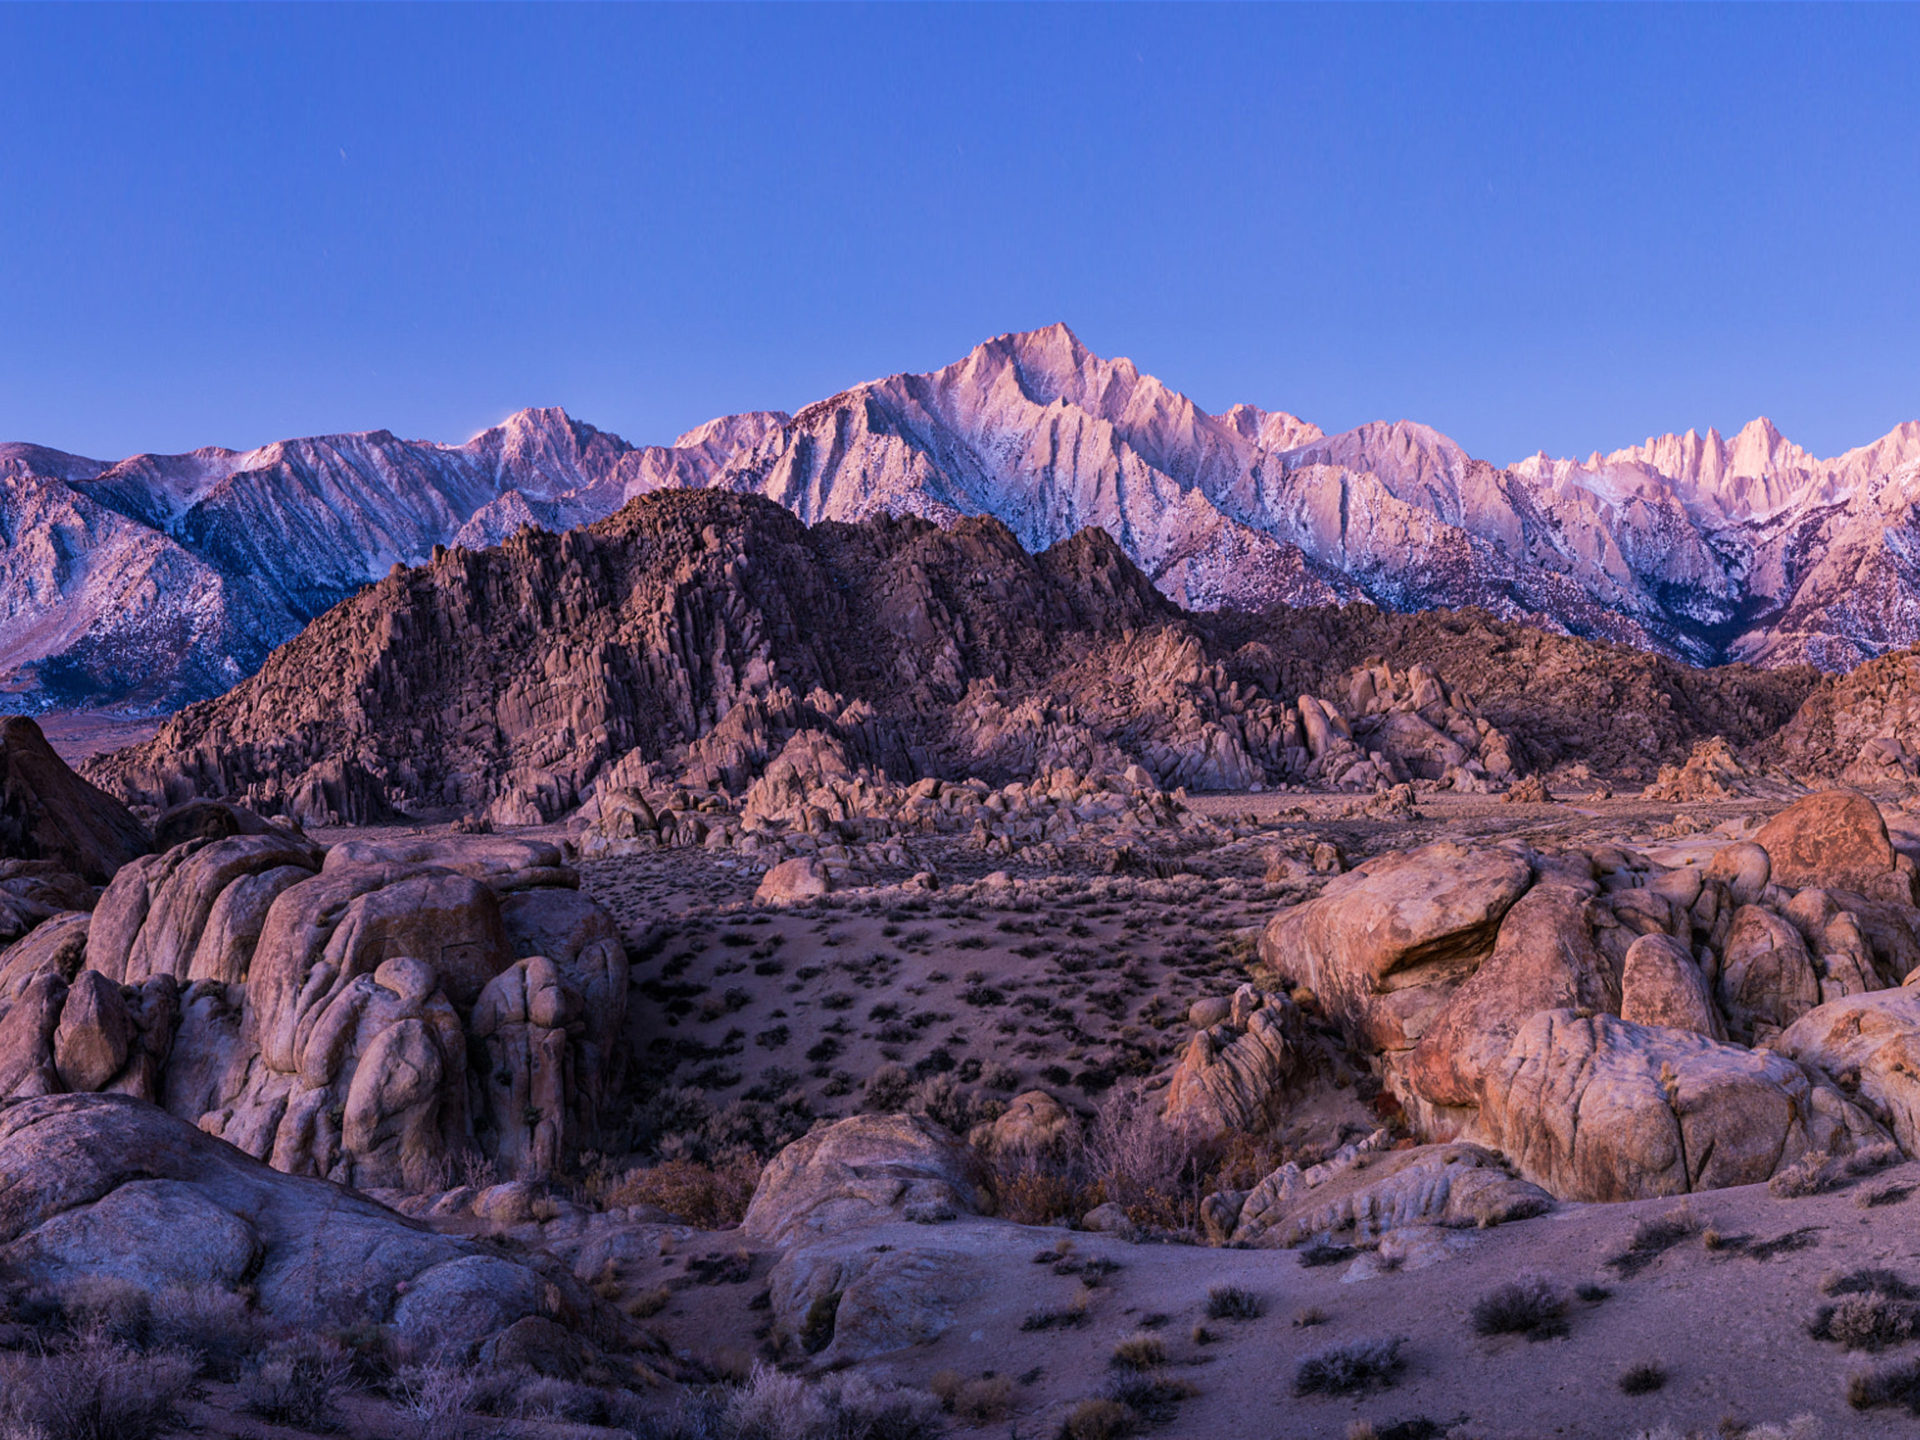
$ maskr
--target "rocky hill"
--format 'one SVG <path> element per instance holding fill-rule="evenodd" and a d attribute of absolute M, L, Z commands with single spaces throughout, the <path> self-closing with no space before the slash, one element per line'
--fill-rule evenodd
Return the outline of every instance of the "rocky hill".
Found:
<path fill-rule="evenodd" d="M 996 519 L 964 519 L 946 528 L 908 516 L 808 526 L 767 500 L 711 490 L 642 496 L 603 523 L 560 534 L 523 529 L 497 549 L 440 549 L 426 566 L 396 571 L 319 618 L 234 692 L 184 709 L 150 742 L 89 763 L 89 776 L 127 801 L 162 807 L 195 796 L 242 799 L 265 812 L 366 823 L 391 812 L 485 814 L 498 824 L 551 820 L 603 791 L 666 772 L 739 795 L 799 732 L 828 737 L 849 763 L 903 784 L 928 776 L 1034 780 L 1062 767 L 1117 774 L 1135 764 L 1163 787 L 1239 788 L 1311 781 L 1359 791 L 1416 778 L 1463 789 L 1497 787 L 1519 769 L 1577 759 L 1633 777 L 1712 733 L 1748 743 L 1782 724 L 1813 682 L 1811 672 L 1696 671 L 1638 650 L 1552 636 L 1475 611 L 1396 618 L 1368 606 L 1210 615 L 1182 612 L 1098 529 L 1032 554 Z"/>

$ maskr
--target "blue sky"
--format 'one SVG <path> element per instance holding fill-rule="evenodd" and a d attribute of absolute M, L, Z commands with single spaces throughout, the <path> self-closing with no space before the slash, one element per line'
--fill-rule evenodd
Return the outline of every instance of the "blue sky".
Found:
<path fill-rule="evenodd" d="M 1374 418 L 1420 418 L 1494 460 L 1613 447 L 1665 429 L 1737 425 L 1763 411 L 1817 453 L 1835 453 L 1920 413 L 1920 10 L 1891 7 L 938 7 L 206 6 L 0 8 L 0 433 L 105 457 L 351 428 L 458 440 L 524 405 L 552 404 L 645 443 L 732 409 L 797 407 L 866 377 L 945 364 L 991 334 L 1065 320 L 1099 353 L 1127 356 L 1216 411 L 1241 400 L 1296 411 L 1333 430 Z"/>

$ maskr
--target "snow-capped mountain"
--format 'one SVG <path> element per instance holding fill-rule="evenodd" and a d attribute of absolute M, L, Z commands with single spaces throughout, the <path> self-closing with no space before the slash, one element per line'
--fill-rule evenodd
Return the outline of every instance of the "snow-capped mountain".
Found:
<path fill-rule="evenodd" d="M 1334 436 L 1289 413 L 1242 404 L 1215 416 L 1124 359 L 1101 359 L 1061 325 L 989 340 L 950 367 L 863 383 L 797 413 L 748 412 L 712 420 L 666 446 L 637 447 L 552 409 L 528 410 L 458 446 L 400 440 L 382 431 L 105 463 L 29 445 L 0 445 L 0 694 L 26 709 L 99 702 L 162 710 L 232 685 L 313 616 L 395 564 L 422 561 L 436 544 L 492 545 L 527 523 L 558 530 L 596 519 L 653 489 L 710 486 L 767 495 L 811 522 L 894 510 L 935 519 L 990 513 L 1036 550 L 1092 525 L 1104 528 L 1170 597 L 1191 608 L 1371 600 L 1396 609 L 1474 605 L 1562 630 L 1659 649 L 1702 664 L 1732 659 L 1839 667 L 1920 639 L 1920 423 L 1832 460 L 1816 459 L 1758 419 L 1733 436 L 1669 435 L 1583 461 L 1535 456 L 1502 469 L 1414 422 L 1372 423 Z"/>

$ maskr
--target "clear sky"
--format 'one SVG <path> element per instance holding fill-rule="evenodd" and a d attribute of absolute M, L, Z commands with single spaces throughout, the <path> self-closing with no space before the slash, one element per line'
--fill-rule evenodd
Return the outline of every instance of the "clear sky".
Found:
<path fill-rule="evenodd" d="M 1816 453 L 1835 453 L 1920 412 L 1920 10 L 1901 7 L 939 7 L 0 7 L 0 435 L 107 457 L 354 428 L 457 441 L 523 405 L 553 404 L 637 442 L 660 442 L 718 412 L 798 406 L 868 377 L 941 365 L 992 334 L 1064 320 L 1098 353 L 1126 356 L 1215 411 L 1241 400 L 1298 412 L 1332 430 L 1376 418 L 1419 418 L 1492 460 L 1615 447 L 1667 429 L 1734 427 L 1763 411 Z"/>

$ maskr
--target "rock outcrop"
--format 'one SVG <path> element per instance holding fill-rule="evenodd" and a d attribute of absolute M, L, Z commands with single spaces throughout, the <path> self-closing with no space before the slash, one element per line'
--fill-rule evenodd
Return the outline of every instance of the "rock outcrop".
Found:
<path fill-rule="evenodd" d="M 553 845 L 483 838 L 386 846 L 354 841 L 327 852 L 297 835 L 256 824 L 252 832 L 197 839 L 124 865 L 94 911 L 53 918 L 0 955 L 0 1097 L 114 1090 L 142 1097 L 286 1172 L 321 1175 L 365 1188 L 422 1188 L 471 1153 L 491 1159 L 510 1175 L 545 1176 L 594 1132 L 621 1065 L 627 982 L 625 949 L 611 917 L 582 893 Z"/>
<path fill-rule="evenodd" d="M 0 1105 L 0 1259 L 11 1273 L 59 1294 L 89 1282 L 113 1279 L 166 1304 L 171 1290 L 206 1287 L 244 1294 L 273 1322 L 306 1330 L 388 1324 L 405 1343 L 469 1358 L 500 1332 L 532 1315 L 576 1326 L 588 1318 L 593 1302 L 557 1264 L 507 1257 L 416 1225 L 368 1199 L 326 1182 L 279 1173 L 153 1106 L 121 1095 L 55 1095 Z"/>
<path fill-rule="evenodd" d="M 1473 1141 L 1500 1151 L 1528 1180 L 1564 1198 L 1615 1200 L 1763 1181 L 1813 1151 L 1842 1154 L 1877 1141 L 1892 1105 L 1861 1079 L 1862 1061 L 1811 1015 L 1876 1017 L 1917 964 L 1908 877 L 1871 802 L 1848 791 L 1799 801 L 1763 828 L 1757 841 L 1727 844 L 1704 865 L 1665 869 L 1618 847 L 1536 854 L 1442 844 L 1386 855 L 1328 883 L 1316 898 L 1276 915 L 1261 937 L 1260 958 L 1372 1057 L 1421 1139 Z M 1898 1026 L 1875 1017 L 1873 1034 L 1891 1035 Z"/>

